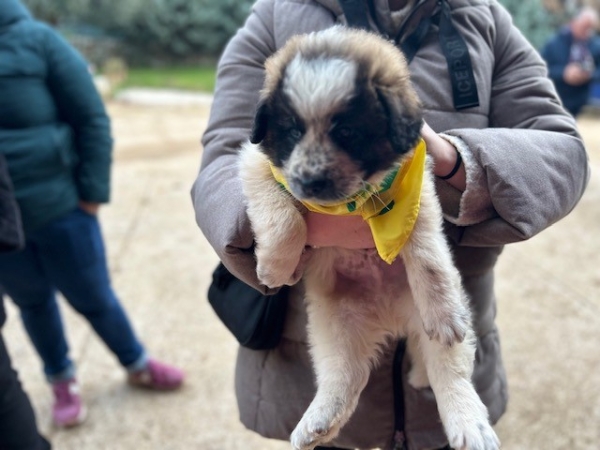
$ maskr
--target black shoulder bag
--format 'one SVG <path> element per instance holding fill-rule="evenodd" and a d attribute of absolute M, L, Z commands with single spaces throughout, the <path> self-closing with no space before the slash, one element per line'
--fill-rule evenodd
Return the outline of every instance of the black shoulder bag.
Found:
<path fill-rule="evenodd" d="M 242 346 L 256 350 L 262 350 L 274 348 L 279 344 L 281 338 L 287 310 L 289 286 L 284 286 L 275 295 L 265 295 L 243 282 L 230 273 L 221 262 L 214 271 L 211 285 L 208 291 L 209 302 L 217 315 Z"/>

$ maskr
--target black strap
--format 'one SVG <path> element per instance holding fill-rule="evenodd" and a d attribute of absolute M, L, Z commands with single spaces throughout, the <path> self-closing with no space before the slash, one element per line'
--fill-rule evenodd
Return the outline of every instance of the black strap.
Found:
<path fill-rule="evenodd" d="M 446 58 L 452 86 L 455 110 L 459 110 L 479 106 L 479 102 L 476 82 L 474 76 L 472 64 L 467 45 L 463 38 L 454 26 L 452 22 L 450 6 L 446 0 L 440 0 L 441 10 L 439 29 L 439 39 L 442 50 Z"/>
<path fill-rule="evenodd" d="M 399 45 L 407 60 L 409 64 L 410 63 L 420 48 L 423 41 L 427 35 L 431 26 L 432 22 L 431 18 L 426 18 L 420 22 L 417 28 L 402 42 Z"/>
<path fill-rule="evenodd" d="M 363 0 L 339 0 L 340 6 L 342 7 L 348 26 L 368 30 L 372 30 L 368 19 L 369 15 L 365 4 Z"/>
<path fill-rule="evenodd" d="M 395 40 L 398 43 L 402 42 L 406 36 L 412 33 L 416 30 L 415 19 L 423 20 L 423 19 L 434 15 L 439 8 L 439 0 L 419 0 L 414 6 L 412 10 L 408 12 L 408 15 L 404 18 L 396 35 Z M 372 3 L 374 0 L 368 0 Z M 429 8 L 429 14 L 427 12 Z"/>
<path fill-rule="evenodd" d="M 454 107 L 458 110 L 479 106 L 479 101 L 476 82 L 473 71 L 471 60 L 466 43 L 452 22 L 451 11 L 448 0 L 436 0 L 441 10 L 433 16 L 422 19 L 414 30 L 406 38 L 402 39 L 404 27 L 395 39 L 410 64 L 429 32 L 432 23 L 439 24 L 439 41 L 447 63 L 452 87 Z M 348 26 L 368 30 L 372 30 L 369 20 L 369 12 L 364 0 L 338 0 L 347 22 Z M 375 17 L 373 1 L 369 0 L 368 5 L 371 14 Z M 427 2 L 419 3 L 418 8 L 423 8 Z M 405 23 L 410 22 L 410 16 Z M 411 14 L 417 13 L 414 9 Z"/>

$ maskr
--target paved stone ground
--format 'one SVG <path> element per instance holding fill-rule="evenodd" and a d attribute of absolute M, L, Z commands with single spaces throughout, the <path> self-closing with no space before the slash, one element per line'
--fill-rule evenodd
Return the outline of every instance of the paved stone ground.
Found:
<path fill-rule="evenodd" d="M 69 335 L 72 355 L 77 363 L 90 418 L 83 426 L 70 430 L 55 430 L 50 424 L 50 394 L 41 374 L 40 364 L 21 327 L 16 311 L 8 301 L 9 317 L 4 334 L 21 377 L 37 411 L 40 427 L 59 450 L 199 449 L 206 450 L 289 450 L 287 443 L 264 440 L 247 431 L 239 424 L 232 386 L 236 344 L 211 311 L 205 295 L 216 258 L 195 225 L 188 191 L 198 169 L 200 153 L 199 137 L 205 125 L 208 102 L 194 102 L 181 106 L 146 106 L 109 102 L 116 141 L 112 203 L 101 211 L 114 285 L 150 353 L 184 367 L 188 375 L 187 385 L 180 392 L 161 394 L 140 391 L 126 386 L 123 371 L 84 321 L 73 313 L 65 301 L 61 302 Z M 510 409 L 496 428 L 507 450 L 584 450 L 600 448 L 600 301 L 599 239 L 600 205 L 600 119 L 585 117 L 579 122 L 591 155 L 593 178 L 581 205 L 566 219 L 528 242 L 506 247 L 497 274 L 498 317 L 511 393 Z"/>

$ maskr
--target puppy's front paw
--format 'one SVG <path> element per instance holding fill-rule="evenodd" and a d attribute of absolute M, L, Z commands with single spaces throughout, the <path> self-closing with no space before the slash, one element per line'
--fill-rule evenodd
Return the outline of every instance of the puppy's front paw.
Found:
<path fill-rule="evenodd" d="M 298 282 L 302 275 L 305 264 L 300 264 L 301 258 L 303 254 L 303 247 L 293 250 L 289 248 L 283 251 L 276 247 L 266 248 L 257 248 L 256 252 L 257 262 L 257 277 L 262 284 L 270 288 L 276 288 L 285 285 L 292 285 Z"/>
<path fill-rule="evenodd" d="M 442 301 L 429 309 L 422 317 L 424 329 L 429 338 L 437 341 L 444 345 L 449 346 L 455 343 L 459 343 L 463 341 L 470 327 L 470 314 L 466 307 L 460 302 L 448 302 Z"/>
<path fill-rule="evenodd" d="M 259 259 L 256 268 L 256 274 L 260 282 L 266 286 L 272 288 L 277 288 L 282 286 L 288 282 L 294 273 L 294 268 L 290 271 L 288 266 L 289 262 L 285 261 L 277 262 L 279 261 L 262 261 Z"/>
<path fill-rule="evenodd" d="M 278 223 L 278 226 L 258 227 L 255 231 L 257 245 L 255 251 L 257 262 L 257 276 L 260 282 L 270 288 L 276 288 L 285 285 L 293 285 L 301 278 L 305 264 L 300 264 L 302 256 L 305 252 L 306 234 L 306 225 L 299 212 L 295 211 L 299 218 L 293 218 L 287 223 Z"/>

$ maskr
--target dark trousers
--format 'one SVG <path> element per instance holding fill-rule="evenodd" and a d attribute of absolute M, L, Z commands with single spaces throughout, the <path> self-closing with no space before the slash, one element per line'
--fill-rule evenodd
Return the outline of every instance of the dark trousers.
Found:
<path fill-rule="evenodd" d="M 68 354 L 68 346 L 62 320 L 56 300 L 56 290 L 60 291 L 77 312 L 86 318 L 99 336 L 125 367 L 132 368 L 144 357 L 144 350 L 137 338 L 130 322 L 111 286 L 101 231 L 97 218 L 78 209 L 28 234 L 25 248 L 17 252 L 0 254 L 0 284 L 18 306 L 27 332 L 43 362 L 45 372 L 49 379 L 64 379 L 74 376 L 74 366 Z"/>
<path fill-rule="evenodd" d="M 12 368 L 9 356 L 3 339 L 0 332 L 0 450 L 46 450 L 52 447 L 38 432 L 34 413 L 31 404 L 18 379 L 17 374 Z M 2 301 L 0 297 L 0 309 Z"/>

